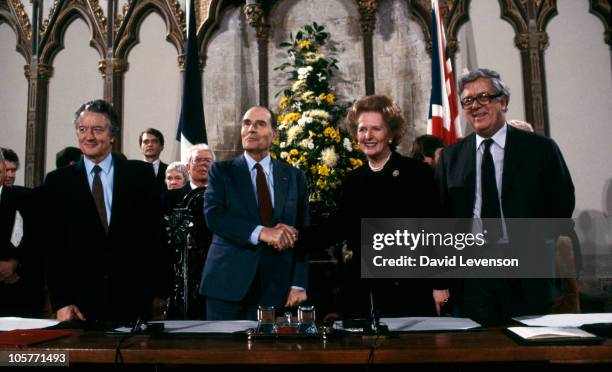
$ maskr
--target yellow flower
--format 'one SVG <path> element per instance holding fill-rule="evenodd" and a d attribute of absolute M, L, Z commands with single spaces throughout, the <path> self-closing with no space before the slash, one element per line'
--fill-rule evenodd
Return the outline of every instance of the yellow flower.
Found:
<path fill-rule="evenodd" d="M 301 116 L 300 113 L 295 112 L 291 112 L 287 114 L 284 117 L 282 122 L 286 124 L 297 121 L 299 120 Z"/>
<path fill-rule="evenodd" d="M 299 42 L 298 40 L 298 44 L 301 49 L 304 49 L 310 47 L 311 44 L 310 41 L 306 40 L 300 40 Z"/>
<path fill-rule="evenodd" d="M 361 167 L 363 164 L 362 160 L 353 158 L 351 158 L 349 159 L 353 170 L 354 169 Z"/>
<path fill-rule="evenodd" d="M 325 99 L 328 104 L 333 104 L 335 100 L 335 96 L 331 93 L 329 93 L 326 97 L 325 95 Z"/>
<path fill-rule="evenodd" d="M 299 151 L 296 149 L 292 149 L 289 151 L 290 155 L 298 155 Z"/>
<path fill-rule="evenodd" d="M 322 176 L 328 176 L 330 172 L 330 169 L 326 164 L 318 166 L 318 174 Z"/>
<path fill-rule="evenodd" d="M 288 97 L 284 96 L 279 100 L 278 107 L 281 109 L 285 109 L 288 105 Z"/>

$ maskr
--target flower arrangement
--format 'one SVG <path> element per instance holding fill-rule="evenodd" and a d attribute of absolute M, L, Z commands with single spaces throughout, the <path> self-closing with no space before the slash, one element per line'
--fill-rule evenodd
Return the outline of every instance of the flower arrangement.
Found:
<path fill-rule="evenodd" d="M 289 42 L 280 43 L 280 47 L 286 48 L 289 61 L 278 66 L 274 70 L 287 71 L 290 87 L 278 93 L 277 116 L 279 136 L 272 147 L 272 156 L 301 169 L 306 173 L 309 183 L 309 199 L 316 213 L 325 214 L 336 208 L 339 188 L 346 173 L 363 165 L 362 153 L 357 151 L 358 145 L 351 140 L 345 130 L 337 124 L 344 115 L 347 106 L 338 103 L 329 81 L 337 67 L 337 60 L 324 55 L 321 50 L 328 40 L 329 34 L 324 31 L 324 26 L 314 23 L 305 26 L 295 34 L 295 40 L 291 34 Z"/>

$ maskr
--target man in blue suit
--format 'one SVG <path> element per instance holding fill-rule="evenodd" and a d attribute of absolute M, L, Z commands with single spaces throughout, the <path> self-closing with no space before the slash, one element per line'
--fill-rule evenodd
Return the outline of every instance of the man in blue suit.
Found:
<path fill-rule="evenodd" d="M 255 319 L 258 306 L 292 307 L 306 300 L 306 292 L 308 277 L 308 264 L 305 250 L 298 244 L 298 235 L 309 225 L 309 213 L 306 177 L 301 170 L 271 159 L 269 149 L 277 134 L 273 114 L 265 107 L 257 106 L 249 109 L 244 115 L 241 128 L 241 135 L 244 154 L 232 160 L 213 163 L 209 173 L 209 182 L 204 199 L 204 214 L 209 228 L 213 233 L 213 239 L 203 271 L 200 291 L 207 299 L 207 318 L 211 320 L 232 319 Z"/>

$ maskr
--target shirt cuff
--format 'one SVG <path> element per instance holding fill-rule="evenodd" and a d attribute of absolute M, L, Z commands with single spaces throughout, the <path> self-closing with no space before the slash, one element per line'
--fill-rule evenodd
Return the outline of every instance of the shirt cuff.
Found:
<path fill-rule="evenodd" d="M 259 243 L 259 236 L 264 227 L 265 226 L 259 225 L 253 230 L 253 231 L 250 236 L 249 240 L 251 244 L 256 245 Z"/>
<path fill-rule="evenodd" d="M 297 289 L 305 292 L 305 288 L 297 286 L 291 286 L 292 289 Z"/>

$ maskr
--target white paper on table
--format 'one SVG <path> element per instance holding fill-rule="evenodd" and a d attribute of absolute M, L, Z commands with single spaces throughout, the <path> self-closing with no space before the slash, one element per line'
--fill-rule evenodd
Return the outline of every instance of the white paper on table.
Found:
<path fill-rule="evenodd" d="M 380 322 L 388 326 L 389 331 L 396 332 L 423 331 L 444 331 L 463 330 L 480 327 L 482 325 L 467 318 L 441 317 L 403 317 L 401 318 L 381 318 Z M 334 324 L 334 329 L 345 330 L 342 326 L 342 322 L 339 321 Z M 361 333 L 362 329 L 346 329 L 346 331 L 353 332 L 357 331 Z"/>
<path fill-rule="evenodd" d="M 21 317 L 0 317 L 0 331 L 9 331 L 17 329 L 37 329 L 44 328 L 56 325 L 60 322 L 59 321 L 51 319 L 19 318 Z"/>
<path fill-rule="evenodd" d="M 585 314 L 558 314 L 538 315 L 514 317 L 513 320 L 529 326 L 563 327 L 579 327 L 586 324 L 603 323 L 612 323 L 612 313 L 587 313 Z"/>
<path fill-rule="evenodd" d="M 574 327 L 510 327 L 507 329 L 524 339 L 530 340 L 545 339 L 568 338 L 592 338 L 597 336 Z"/>
<path fill-rule="evenodd" d="M 224 321 L 209 321 L 187 320 L 171 320 L 169 321 L 156 321 L 151 323 L 164 323 L 164 333 L 224 333 L 229 334 L 237 332 L 245 331 L 250 328 L 257 329 L 257 321 L 246 320 Z M 129 332 L 132 330 L 126 327 L 116 328 L 117 332 Z"/>

